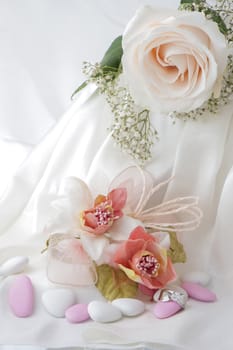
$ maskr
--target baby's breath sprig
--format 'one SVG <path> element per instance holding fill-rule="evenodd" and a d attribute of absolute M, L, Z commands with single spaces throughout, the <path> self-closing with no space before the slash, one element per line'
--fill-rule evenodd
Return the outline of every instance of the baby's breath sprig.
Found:
<path fill-rule="evenodd" d="M 146 109 L 140 109 L 135 103 L 127 88 L 120 85 L 119 79 L 117 78 L 121 72 L 118 68 L 116 70 L 106 67 L 102 67 L 99 63 L 93 64 L 84 61 L 83 70 L 84 74 L 88 77 L 88 82 L 95 83 L 98 87 L 100 93 L 104 95 L 114 117 L 112 123 L 111 128 L 112 136 L 116 144 L 120 147 L 122 151 L 127 153 L 133 158 L 142 166 L 152 157 L 151 149 L 157 136 L 157 132 L 150 123 L 150 112 Z"/>
<path fill-rule="evenodd" d="M 220 18 L 221 17 L 225 24 L 227 28 L 227 31 L 226 36 L 229 46 L 232 47 L 233 45 L 233 1 L 231 0 L 217 0 L 215 5 L 213 7 L 214 11 L 219 14 Z"/>
<path fill-rule="evenodd" d="M 205 18 L 212 20 L 218 24 L 219 29 L 225 36 L 228 43 L 229 48 L 233 46 L 233 0 L 217 0 L 215 4 L 211 6 L 208 1 L 202 0 L 181 0 L 180 10 L 196 11 L 201 12 L 207 17 Z M 206 115 L 206 111 L 212 114 L 217 114 L 220 108 L 224 106 L 230 102 L 233 98 L 233 56 L 229 53 L 227 64 L 224 75 L 221 82 L 221 90 L 219 96 L 216 98 L 214 94 L 200 107 L 191 111 L 187 113 L 181 113 L 173 112 L 169 114 L 173 118 L 178 118 L 184 120 L 192 119 L 195 120 Z"/>

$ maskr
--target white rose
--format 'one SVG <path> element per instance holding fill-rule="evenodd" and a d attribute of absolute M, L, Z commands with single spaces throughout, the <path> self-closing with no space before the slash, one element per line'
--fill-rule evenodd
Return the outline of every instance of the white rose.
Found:
<path fill-rule="evenodd" d="M 173 111 L 182 112 L 187 112 L 201 106 L 219 86 L 227 61 L 227 49 L 225 36 L 220 32 L 216 23 L 206 19 L 202 13 L 176 10 L 159 10 L 148 6 L 140 9 L 129 23 L 123 35 L 123 55 L 122 62 L 124 74 L 132 96 L 137 104 L 144 106 L 155 112 L 159 111 L 168 113 Z"/>

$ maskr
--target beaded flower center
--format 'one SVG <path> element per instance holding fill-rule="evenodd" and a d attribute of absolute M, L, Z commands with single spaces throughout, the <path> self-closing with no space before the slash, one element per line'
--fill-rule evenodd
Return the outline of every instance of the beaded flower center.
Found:
<path fill-rule="evenodd" d="M 112 222 L 114 218 L 113 211 L 112 207 L 106 202 L 96 207 L 94 213 L 95 218 L 96 216 L 98 226 L 107 225 L 111 222 Z"/>
<path fill-rule="evenodd" d="M 156 258 L 154 256 L 150 255 L 143 255 L 138 261 L 136 265 L 137 269 L 143 274 L 146 274 L 153 277 L 157 276 L 159 268 L 160 268 L 160 264 Z"/>

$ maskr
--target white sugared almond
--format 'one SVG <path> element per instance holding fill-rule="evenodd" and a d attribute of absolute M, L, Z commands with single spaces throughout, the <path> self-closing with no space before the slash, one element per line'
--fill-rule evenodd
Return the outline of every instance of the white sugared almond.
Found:
<path fill-rule="evenodd" d="M 120 319 L 121 319 L 122 315 L 121 311 L 113 305 L 110 303 L 105 302 L 101 301 L 93 301 L 89 303 L 88 308 L 88 312 L 90 316 L 91 319 L 97 322 L 103 323 L 107 323 L 116 321 Z"/>
<path fill-rule="evenodd" d="M 195 283 L 197 283 L 203 286 L 207 286 L 210 282 L 211 278 L 209 274 L 203 271 L 192 271 L 184 273 L 183 273 L 180 280 Z"/>
<path fill-rule="evenodd" d="M 129 298 L 120 298 L 112 301 L 112 305 L 113 305 L 119 309 L 122 313 L 123 315 L 128 316 L 135 316 L 139 315 L 143 313 L 145 309 L 145 304 L 141 301 L 137 299 Z"/>
<path fill-rule="evenodd" d="M 55 289 L 50 289 L 44 292 L 42 296 L 42 302 L 47 312 L 53 316 L 56 317 L 60 318 L 65 317 L 65 313 L 68 308 L 76 303 L 76 297 L 73 291 L 74 290 L 63 288 L 53 288 Z"/>
<path fill-rule="evenodd" d="M 6 276 L 23 272 L 29 261 L 28 257 L 24 256 L 15 256 L 8 259 L 1 265 L 0 266 L 0 276 Z"/>

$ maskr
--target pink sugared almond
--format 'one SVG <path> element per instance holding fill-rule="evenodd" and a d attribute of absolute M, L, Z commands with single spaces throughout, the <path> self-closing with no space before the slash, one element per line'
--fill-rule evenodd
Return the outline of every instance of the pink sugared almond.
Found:
<path fill-rule="evenodd" d="M 173 301 L 168 301 L 166 302 L 160 301 L 156 303 L 153 309 L 153 312 L 156 317 L 160 319 L 166 318 L 170 317 L 174 315 L 182 309 L 182 307 L 177 303 Z"/>
<path fill-rule="evenodd" d="M 18 317 L 28 317 L 32 315 L 34 306 L 34 289 L 31 281 L 29 277 L 25 275 L 21 275 L 14 278 L 14 280 L 9 289 L 8 295 L 8 299 L 9 305 L 14 315 Z"/>
<path fill-rule="evenodd" d="M 71 306 L 66 310 L 65 315 L 65 316 L 68 322 L 73 323 L 80 323 L 90 319 L 90 317 L 88 311 L 88 304 L 76 304 Z"/>
<path fill-rule="evenodd" d="M 188 294 L 190 298 L 200 301 L 207 302 L 212 302 L 216 301 L 216 294 L 213 292 L 197 283 L 184 281 L 181 285 L 182 288 L 185 289 Z"/>

